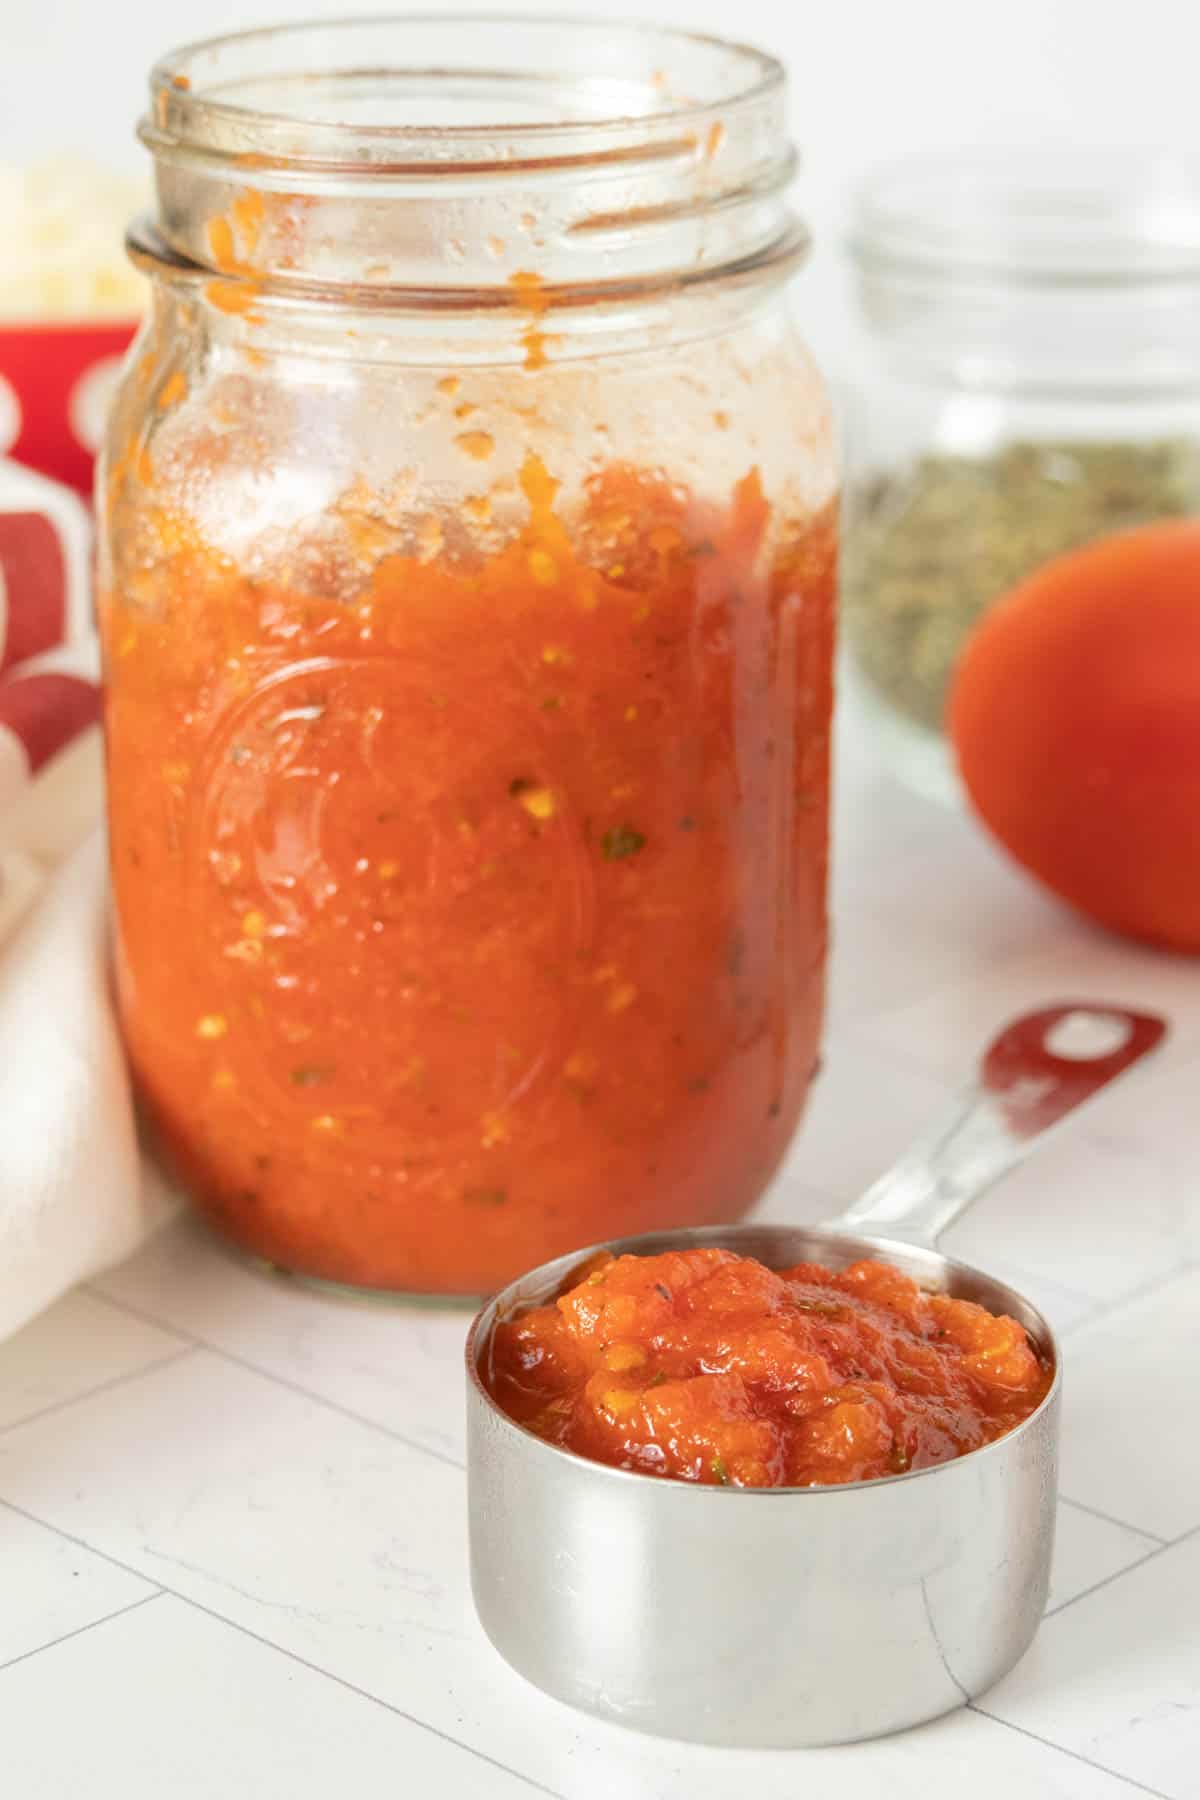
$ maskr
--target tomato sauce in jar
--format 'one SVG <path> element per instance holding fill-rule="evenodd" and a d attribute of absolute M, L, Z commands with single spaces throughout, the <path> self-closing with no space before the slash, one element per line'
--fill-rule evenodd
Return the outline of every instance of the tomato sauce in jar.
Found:
<path fill-rule="evenodd" d="M 650 1256 L 603 1256 L 555 1302 L 496 1324 L 480 1373 L 502 1410 L 546 1440 L 608 1465 L 675 1480 L 746 1487 L 825 1486 L 895 1475 L 949 1461 L 1005 1435 L 1040 1407 L 1054 1377 L 1019 1323 L 967 1301 L 923 1291 L 897 1268 L 866 1259 L 836 1271 L 810 1263 L 777 1272 L 727 1250 L 698 1249 Z"/>
<path fill-rule="evenodd" d="M 375 1290 L 478 1294 L 573 1246 L 661 1226 L 734 1220 L 756 1200 L 790 1141 L 817 1061 L 822 1006 L 838 475 L 829 394 L 791 319 L 785 290 L 809 243 L 785 193 L 792 159 L 782 70 L 752 49 L 656 28 L 504 20 L 480 66 L 480 31 L 400 18 L 292 28 L 191 46 L 157 65 L 143 137 L 157 156 L 158 214 L 127 238 L 154 302 L 115 399 L 101 472 L 98 580 L 106 669 L 110 840 L 119 1003 L 142 1108 L 168 1160 L 207 1217 L 247 1251 L 304 1276 Z"/>
<path fill-rule="evenodd" d="M 169 511 L 143 521 L 157 551 L 134 585 L 107 594 L 101 613 L 109 668 L 108 763 L 121 990 L 129 1046 L 151 1120 L 202 1208 L 248 1250 L 303 1273 L 368 1287 L 479 1291 L 598 1233 L 735 1218 L 753 1201 L 791 1136 L 817 1055 L 822 988 L 834 538 L 831 512 L 780 531 L 751 469 L 724 506 L 703 503 L 658 476 L 613 466 L 591 481 L 585 511 L 567 524 L 543 466 L 524 467 L 527 525 L 492 558 L 384 557 L 351 605 L 304 586 L 252 579 Z"/>

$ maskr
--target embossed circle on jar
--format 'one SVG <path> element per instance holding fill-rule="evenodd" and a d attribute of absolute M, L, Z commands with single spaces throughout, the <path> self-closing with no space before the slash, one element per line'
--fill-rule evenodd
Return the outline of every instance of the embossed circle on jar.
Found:
<path fill-rule="evenodd" d="M 206 753 L 190 827 L 195 907 L 246 1105 L 275 1120 L 304 1116 L 343 1151 L 356 1134 L 409 1147 L 461 1137 L 503 1143 L 512 1108 L 530 1102 L 568 1043 L 575 972 L 593 933 L 593 882 L 581 832 L 546 760 L 543 735 L 519 694 L 497 694 L 467 719 L 444 690 L 445 670 L 390 655 L 347 660 L 315 659 L 274 673 L 225 716 Z"/>

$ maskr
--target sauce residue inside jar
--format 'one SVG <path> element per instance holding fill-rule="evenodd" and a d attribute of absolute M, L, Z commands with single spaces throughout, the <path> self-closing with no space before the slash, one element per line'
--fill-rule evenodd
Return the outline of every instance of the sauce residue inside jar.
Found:
<path fill-rule="evenodd" d="M 864 1259 L 838 1271 L 806 1263 L 779 1272 L 723 1249 L 699 1249 L 651 1256 L 601 1256 L 558 1301 L 496 1324 L 481 1373 L 502 1410 L 548 1441 L 614 1467 L 697 1483 L 754 1487 L 830 1485 L 895 1475 L 949 1461 L 1003 1436 L 1038 1409 L 1054 1377 L 1018 1322 L 961 1299 L 924 1291 L 895 1267 Z"/>

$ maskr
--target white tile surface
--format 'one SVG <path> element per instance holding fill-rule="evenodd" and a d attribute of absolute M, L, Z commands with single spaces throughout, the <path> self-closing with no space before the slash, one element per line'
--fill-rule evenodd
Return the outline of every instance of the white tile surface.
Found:
<path fill-rule="evenodd" d="M 1159 1540 L 1102 1517 L 1066 1500 L 1060 1500 L 1057 1511 L 1055 1545 L 1047 1612 L 1054 1612 L 1138 1562 L 1162 1546 Z"/>
<path fill-rule="evenodd" d="M 1200 1058 L 1154 1070 L 1149 1080 L 1116 1089 L 1086 1121 L 1087 1143 L 1129 1166 L 1131 1158 L 1137 1167 L 1136 1205 L 1127 1210 L 1137 1217 L 1147 1200 L 1161 1212 L 1171 1206 L 1184 1259 L 1200 1263 L 1200 1122 L 1195 1114 L 1200 1087 Z"/>
<path fill-rule="evenodd" d="M 832 840 L 831 887 L 834 916 L 839 919 L 885 895 L 892 870 L 907 866 L 914 858 L 935 853 L 938 847 L 957 834 L 954 815 L 897 785 L 864 747 L 845 707 L 839 713 L 834 751 L 835 761 L 831 829 Z"/>
<path fill-rule="evenodd" d="M 1031 1273 L 1064 1284 L 1092 1300 L 1113 1302 L 1172 1272 L 1189 1253 L 1200 1212 L 1200 1189 L 1123 1141 L 1098 1142 L 1091 1136 L 1087 1115 L 982 1198 L 945 1236 L 944 1249 L 966 1261 L 987 1265 L 1002 1258 Z M 1103 1099 L 1090 1118 L 1102 1118 Z"/>
<path fill-rule="evenodd" d="M 8 1672 L 0 1693 L 0 1720 L 6 1792 L 30 1800 L 69 1800 L 114 1795 L 179 1800 L 233 1800 L 240 1795 L 272 1800 L 326 1800 L 344 1794 L 483 1795 L 510 1800 L 535 1792 L 525 1782 L 172 1597 L 163 1597 L 96 1628 L 94 1639 L 74 1638 Z M 69 1721 L 69 1729 L 53 1730 L 53 1719 Z"/>
<path fill-rule="evenodd" d="M 155 1587 L 0 1503 L 0 1565 L 3 1569 L 3 1602 L 0 1606 L 0 1672 L 7 1674 L 6 1666 L 155 1593 Z M 0 1715 L 8 1687 L 7 1678 L 0 1683 Z"/>
<path fill-rule="evenodd" d="M 890 1164 L 938 1111 L 949 1105 L 953 1092 L 949 1085 L 919 1069 L 907 1068 L 850 1032 L 829 1034 L 823 1047 L 821 1069 L 813 1087 L 802 1127 L 776 1180 L 776 1187 L 816 1190 L 827 1196 L 829 1211 L 846 1206 Z M 773 1216 L 780 1216 L 772 1193 Z"/>
<path fill-rule="evenodd" d="M 0 1438 L 0 1490 L 50 1521 L 276 1644 L 564 1794 L 575 1796 L 721 1796 L 751 1774 L 765 1795 L 792 1798 L 798 1763 L 787 1755 L 733 1756 L 654 1741 L 576 1718 L 511 1674 L 483 1639 L 471 1613 L 465 1578 L 463 1493 L 458 1471 L 205 1352 L 94 1399 L 84 1420 L 53 1414 Z M 1078 1797 L 1107 1791 L 1084 1783 L 1078 1765 L 1010 1733 L 989 1736 L 983 1720 L 969 1715 L 877 1746 L 804 1755 L 805 1776 L 820 1774 L 822 1796 L 864 1796 L 907 1779 L 924 1797 L 955 1794 L 961 1756 L 970 1743 L 987 1758 L 989 1792 L 1000 1799 L 1007 1780 L 1042 1781 L 1039 1792 Z"/>
<path fill-rule="evenodd" d="M 0 1793 L 14 1798 L 325 1800 L 339 1790 L 510 1800 L 524 1776 L 571 1800 L 726 1800 L 751 1786 L 766 1800 L 962 1800 L 1119 1800 L 1148 1792 L 1200 1800 L 1200 1709 L 1196 1705 L 1200 1555 L 1200 1467 L 1194 1427 L 1200 1347 L 1200 965 L 1122 945 L 1076 922 L 1029 887 L 963 820 L 895 790 L 852 747 L 840 765 L 833 1023 L 809 1119 L 762 1209 L 765 1217 L 817 1222 L 847 1203 L 944 1104 L 991 1033 L 1024 1006 L 1089 995 L 1142 1002 L 1172 1015 L 1170 1049 L 979 1204 L 947 1244 L 1028 1295 L 1066 1337 L 1063 1489 L 1049 1618 L 1030 1657 L 983 1703 L 1010 1723 L 969 1711 L 890 1740 L 827 1752 L 740 1755 L 645 1739 L 574 1716 L 512 1675 L 481 1636 L 467 1590 L 462 1442 L 462 1309 L 341 1304 L 247 1271 L 185 1222 L 0 1350 L 0 1494 L 37 1517 L 34 1525 L 0 1505 L 0 1665 L 0 1729 Z M 43 1720 L 70 1714 L 74 1731 L 50 1742 Z"/>
<path fill-rule="evenodd" d="M 894 1007 L 885 1002 L 858 1023 L 863 1035 L 904 1062 L 957 1084 L 966 1076 L 985 1040 L 1010 1017 L 1023 1009 L 1072 1000 L 1089 1000 L 1138 1005 L 1163 1014 L 1171 1021 L 1171 1038 L 1141 1075 L 1133 1077 L 1124 1104 L 1135 1106 L 1133 1081 L 1155 1082 L 1196 1055 L 1200 1045 L 1200 960 L 1165 955 L 1111 937 L 1079 920 L 1062 940 L 1036 954 L 995 961 L 976 954 L 969 977 L 953 975 L 914 1003 Z M 892 923 L 892 941 L 898 962 L 908 958 L 908 920 Z"/>
<path fill-rule="evenodd" d="M 960 1800 L 966 1791 L 972 1800 L 1014 1800 L 1014 1795 L 1036 1800 L 1134 1800 L 1136 1790 L 1102 1770 L 1069 1757 L 1014 1731 L 989 1729 L 994 1722 L 975 1712 L 959 1712 L 931 1725 L 888 1740 L 853 1746 L 848 1750 L 817 1751 L 770 1759 L 776 1766 L 776 1782 L 768 1791 L 779 1800 Z M 725 1759 L 724 1780 L 712 1788 L 713 1800 L 731 1800 L 759 1778 L 755 1760 L 732 1753 Z"/>
<path fill-rule="evenodd" d="M 1064 945 L 1077 931 L 1072 915 L 1022 874 L 992 842 L 979 833 L 964 831 L 956 814 L 941 817 L 937 833 L 883 864 L 873 857 L 872 866 L 885 872 L 853 895 L 855 907 L 889 926 L 894 944 L 897 919 L 918 921 L 921 934 L 935 933 L 948 953 L 964 953 L 974 962 L 998 964 L 1019 956 L 1030 957 Z"/>
<path fill-rule="evenodd" d="M 1120 1521 L 1171 1540 L 1200 1525 L 1200 1446 L 1198 1392 L 1200 1385 L 1200 1269 L 1191 1269 L 1138 1299 L 1084 1326 L 1073 1340 L 1065 1380 L 1061 1488 L 1066 1497 L 1077 1497 Z"/>
<path fill-rule="evenodd" d="M 185 1219 L 165 1230 L 131 1261 L 92 1284 L 94 1289 L 201 1341 L 219 1348 L 458 1463 L 463 1459 L 462 1344 L 473 1311 L 470 1307 L 353 1302 L 320 1297 L 305 1288 L 247 1267 L 220 1248 L 201 1226 Z"/>
<path fill-rule="evenodd" d="M 79 1412 L 50 1414 L 0 1436 L 0 1496 L 140 1570 L 269 1636 L 355 1680 L 372 1669 L 386 1683 L 438 1687 L 446 1674 L 440 1655 L 432 1677 L 426 1660 L 431 1646 L 460 1642 L 474 1631 L 465 1589 L 463 1482 L 459 1470 L 209 1351 L 199 1350 L 177 1363 L 96 1396 Z"/>
<path fill-rule="evenodd" d="M 1032 1650 L 1015 1671 L 981 1702 L 989 1714 L 1008 1721 L 1146 1785 L 1169 1800 L 1196 1800 L 1200 1779 L 1200 1533 L 1161 1552 L 1046 1621 Z"/>
<path fill-rule="evenodd" d="M 63 1405 L 100 1386 L 125 1377 L 178 1351 L 185 1343 L 178 1336 L 119 1313 L 83 1293 L 76 1292 L 65 1297 L 0 1346 L 0 1430 L 52 1406 Z"/>
<path fill-rule="evenodd" d="M 832 879 L 833 941 L 830 1021 L 835 1029 L 908 1008 L 948 983 L 967 981 L 982 966 L 1032 956 L 1065 942 L 1078 929 L 1070 915 L 1021 875 L 982 833 L 966 830 L 958 813 L 921 801 L 874 768 L 843 732 L 837 768 Z"/>
<path fill-rule="evenodd" d="M 905 1018 L 924 1003 L 926 996 L 948 984 L 956 985 L 970 979 L 973 966 L 969 945 L 955 944 L 931 920 L 906 920 L 903 955 L 897 955 L 895 920 L 874 911 L 856 910 L 835 915 L 831 933 L 826 1017 L 831 1031 L 839 1032 L 874 1022 L 878 1016 Z M 884 1048 L 895 1050 L 894 1044 L 885 1041 Z M 907 1058 L 893 1059 L 900 1066 Z"/>

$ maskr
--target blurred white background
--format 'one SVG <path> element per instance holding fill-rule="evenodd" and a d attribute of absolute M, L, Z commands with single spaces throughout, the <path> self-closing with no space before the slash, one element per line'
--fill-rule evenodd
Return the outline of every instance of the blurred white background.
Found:
<path fill-rule="evenodd" d="M 972 144 L 1078 144 L 1200 148 L 1200 109 L 1196 102 L 1200 55 L 1200 9 L 1193 0 L 932 0 L 827 0 L 821 7 L 798 0 L 644 0 L 644 11 L 659 21 L 750 39 L 784 57 L 791 71 L 795 135 L 805 160 L 797 201 L 817 232 L 818 254 L 796 297 L 816 347 L 834 364 L 841 363 L 848 333 L 835 253 L 848 191 L 866 168 L 895 152 Z M 356 0 L 343 9 L 326 0 L 0 0 L 0 162 L 13 163 L 64 150 L 78 150 L 119 167 L 136 168 L 140 154 L 131 131 L 143 104 L 145 72 L 159 53 L 198 37 L 323 12 L 380 13 L 397 7 Z M 513 0 L 510 6 L 484 2 L 476 10 L 636 15 L 639 0 Z"/>

